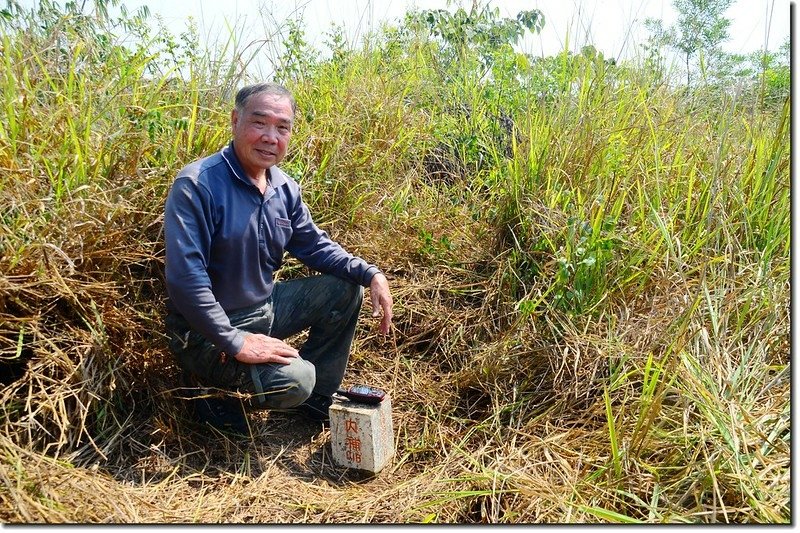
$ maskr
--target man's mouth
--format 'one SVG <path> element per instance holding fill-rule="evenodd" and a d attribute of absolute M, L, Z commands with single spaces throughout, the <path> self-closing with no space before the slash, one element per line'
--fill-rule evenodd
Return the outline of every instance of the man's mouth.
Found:
<path fill-rule="evenodd" d="M 258 153 L 263 157 L 275 157 L 276 155 L 275 153 L 267 150 L 257 149 L 256 148 L 257 153 Z"/>

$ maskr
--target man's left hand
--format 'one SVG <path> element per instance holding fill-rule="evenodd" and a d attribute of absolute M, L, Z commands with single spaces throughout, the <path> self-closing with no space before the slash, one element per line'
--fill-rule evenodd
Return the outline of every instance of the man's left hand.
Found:
<path fill-rule="evenodd" d="M 381 317 L 381 310 L 383 315 L 380 323 L 379 330 L 384 335 L 388 334 L 390 330 L 393 315 L 392 314 L 393 300 L 391 295 L 387 278 L 382 273 L 378 273 L 371 279 L 370 290 L 370 294 L 373 310 L 372 317 Z"/>

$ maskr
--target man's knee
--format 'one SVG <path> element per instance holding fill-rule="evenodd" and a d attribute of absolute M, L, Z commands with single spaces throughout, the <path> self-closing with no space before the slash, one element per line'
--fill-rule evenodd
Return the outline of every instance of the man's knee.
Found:
<path fill-rule="evenodd" d="M 330 296 L 337 294 L 341 297 L 343 294 L 345 299 L 360 299 L 363 295 L 364 288 L 350 281 L 346 280 L 330 274 L 321 274 L 317 279 L 321 289 L 320 293 L 324 294 L 326 290 Z"/>
<path fill-rule="evenodd" d="M 257 395 L 258 399 L 252 403 L 257 407 L 281 409 L 295 407 L 304 402 L 311 394 L 316 383 L 316 371 L 313 364 L 300 358 L 293 358 L 291 363 L 276 367 L 273 372 L 256 371 L 261 382 L 259 387 L 263 392 Z"/>
<path fill-rule="evenodd" d="M 364 293 L 364 289 L 362 286 L 350 283 L 351 289 L 353 291 L 352 300 L 358 304 L 362 303 Z"/>
<path fill-rule="evenodd" d="M 337 304 L 345 308 L 360 308 L 363 298 L 364 292 L 364 288 L 357 284 L 331 276 L 333 278 L 332 282 L 335 283 L 338 289 L 340 296 L 338 301 L 343 303 Z"/>

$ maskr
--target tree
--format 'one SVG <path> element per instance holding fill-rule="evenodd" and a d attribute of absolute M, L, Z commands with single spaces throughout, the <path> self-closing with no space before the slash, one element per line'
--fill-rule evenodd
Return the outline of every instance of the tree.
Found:
<path fill-rule="evenodd" d="M 481 5 L 475 0 L 469 12 L 460 7 L 453 13 L 441 9 L 425 10 L 407 14 L 408 22 L 412 25 L 427 28 L 430 34 L 441 39 L 443 44 L 442 52 L 446 54 L 450 61 L 463 62 L 473 53 L 477 53 L 483 66 L 487 68 L 492 64 L 498 54 L 506 52 L 512 48 L 527 31 L 534 33 L 540 32 L 544 24 L 544 15 L 536 9 L 519 12 L 515 18 L 501 18 L 498 8 L 491 9 L 488 4 Z"/>
<path fill-rule="evenodd" d="M 651 30 L 659 33 L 656 37 L 681 53 L 685 59 L 687 82 L 687 87 L 691 86 L 692 58 L 697 55 L 700 63 L 701 72 L 705 72 L 710 64 L 714 63 L 725 56 L 719 46 L 729 38 L 730 19 L 724 18 L 724 13 L 731 5 L 733 0 L 673 0 L 673 5 L 679 15 L 676 26 L 664 30 L 659 21 L 649 20 L 648 25 Z"/>

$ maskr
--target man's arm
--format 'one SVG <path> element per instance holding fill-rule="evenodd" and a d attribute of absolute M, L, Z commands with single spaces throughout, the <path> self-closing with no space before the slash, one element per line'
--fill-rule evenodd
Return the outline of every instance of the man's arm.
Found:
<path fill-rule="evenodd" d="M 222 351 L 232 354 L 238 353 L 244 345 L 244 337 L 237 329 L 232 327 L 225 312 L 212 293 L 210 280 L 207 271 L 213 231 L 212 201 L 210 192 L 202 186 L 187 178 L 178 178 L 173 185 L 166 202 L 164 227 L 165 231 L 166 259 L 165 278 L 171 305 L 183 316 L 192 327 Z"/>
<path fill-rule="evenodd" d="M 308 267 L 320 272 L 334 275 L 365 287 L 370 287 L 372 278 L 380 271 L 377 266 L 369 264 L 361 258 L 353 255 L 348 252 L 339 244 L 331 239 L 327 233 L 316 226 L 307 207 L 298 195 L 290 200 L 292 204 L 287 207 L 292 226 L 292 237 L 286 247 L 287 251 Z"/>
<path fill-rule="evenodd" d="M 380 327 L 381 333 L 388 334 L 391 325 L 393 301 L 387 279 L 377 266 L 369 264 L 361 258 L 350 254 L 315 225 L 307 207 L 298 197 L 295 205 L 291 206 L 290 213 L 293 231 L 292 238 L 287 247 L 288 251 L 306 265 L 320 272 L 332 274 L 369 288 L 374 317 L 382 316 Z"/>

